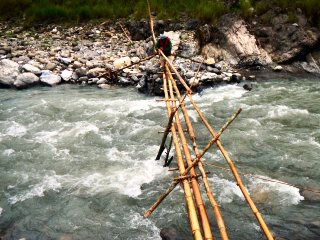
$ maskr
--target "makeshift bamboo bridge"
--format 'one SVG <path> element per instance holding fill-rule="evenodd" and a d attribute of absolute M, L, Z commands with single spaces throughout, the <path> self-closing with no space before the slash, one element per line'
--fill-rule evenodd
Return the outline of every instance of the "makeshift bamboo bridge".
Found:
<path fill-rule="evenodd" d="M 145 218 L 149 217 L 152 213 L 177 185 L 181 184 L 184 191 L 188 216 L 192 233 L 195 240 L 208 239 L 214 239 L 210 223 L 212 221 L 208 217 L 207 211 L 210 210 L 205 208 L 203 197 L 200 190 L 199 183 L 202 182 L 203 184 L 218 226 L 221 239 L 225 240 L 229 239 L 224 221 L 218 204 L 211 190 L 203 162 L 205 153 L 214 145 L 216 145 L 224 157 L 228 164 L 239 188 L 257 220 L 267 239 L 274 239 L 261 215 L 248 193 L 234 164 L 229 155 L 223 146 L 219 138 L 224 131 L 233 121 L 241 111 L 239 108 L 225 124 L 218 133 L 215 132 L 204 115 L 196 104 L 192 97 L 192 89 L 187 84 L 173 65 L 163 53 L 160 49 L 158 52 L 159 56 L 165 59 L 165 68 L 163 74 L 163 89 L 165 98 L 163 100 L 167 109 L 168 121 L 156 159 L 159 160 L 164 150 L 167 137 L 171 133 L 171 143 L 173 142 L 176 154 L 179 176 L 174 178 L 171 184 L 167 190 L 146 212 L 144 216 Z M 196 134 L 188 114 L 188 110 L 185 103 L 188 99 L 190 106 L 194 108 L 212 137 L 211 140 L 203 150 L 199 150 L 196 141 Z M 184 96 L 182 96 L 171 71 L 175 72 L 175 75 L 184 88 L 185 92 Z M 153 23 L 149 6 L 150 24 L 154 44 L 156 40 L 153 29 Z M 182 126 L 184 122 L 188 129 L 184 130 Z M 169 165 L 167 155 L 165 165 Z"/>

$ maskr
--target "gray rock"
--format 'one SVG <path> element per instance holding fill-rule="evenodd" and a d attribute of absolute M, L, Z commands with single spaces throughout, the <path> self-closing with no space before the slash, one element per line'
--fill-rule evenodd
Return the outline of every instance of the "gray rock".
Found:
<path fill-rule="evenodd" d="M 87 76 L 83 76 L 79 78 L 78 81 L 81 82 L 87 82 L 89 78 Z"/>
<path fill-rule="evenodd" d="M 111 87 L 111 85 L 107 84 L 100 84 L 99 83 L 98 88 L 105 89 L 110 89 Z"/>
<path fill-rule="evenodd" d="M 50 86 L 54 86 L 60 83 L 61 83 L 61 77 L 52 73 L 51 71 L 46 70 L 44 71 L 43 71 L 40 77 L 40 81 L 45 84 Z"/>
<path fill-rule="evenodd" d="M 100 78 L 97 82 L 98 85 L 102 84 L 107 83 L 107 79 L 103 78 Z"/>
<path fill-rule="evenodd" d="M 36 74 L 29 72 L 24 73 L 20 74 L 14 82 L 14 86 L 19 89 L 27 88 L 28 87 L 36 84 L 39 83 L 39 77 L 35 75 Z"/>
<path fill-rule="evenodd" d="M 61 73 L 60 77 L 61 75 L 61 77 L 64 81 L 68 81 L 72 78 L 73 72 L 69 70 L 63 70 Z"/>
<path fill-rule="evenodd" d="M 163 240 L 184 240 L 184 238 L 182 238 L 176 230 L 172 228 L 164 228 L 160 230 L 160 235 L 162 239 Z"/>
<path fill-rule="evenodd" d="M 131 84 L 131 81 L 126 78 L 122 77 L 119 77 L 118 81 L 121 85 L 126 86 Z"/>
<path fill-rule="evenodd" d="M 68 65 L 72 63 L 72 60 L 69 58 L 60 57 L 59 59 L 58 57 L 58 61 L 66 65 Z"/>
<path fill-rule="evenodd" d="M 105 70 L 104 68 L 92 68 L 94 69 L 90 69 L 87 74 L 89 78 L 93 78 L 97 77 L 106 71 Z"/>
<path fill-rule="evenodd" d="M 19 74 L 19 64 L 13 61 L 6 59 L 4 59 L 0 61 L 0 85 L 8 87 L 12 86 L 16 78 Z"/>
<path fill-rule="evenodd" d="M 79 68 L 75 70 L 75 73 L 79 76 L 77 77 L 82 77 L 87 75 L 87 70 L 84 68 Z"/>
<path fill-rule="evenodd" d="M 37 67 L 34 66 L 30 64 L 26 64 L 22 66 L 22 69 L 26 71 L 26 72 L 30 72 L 36 75 L 40 75 L 41 74 L 41 70 Z"/>

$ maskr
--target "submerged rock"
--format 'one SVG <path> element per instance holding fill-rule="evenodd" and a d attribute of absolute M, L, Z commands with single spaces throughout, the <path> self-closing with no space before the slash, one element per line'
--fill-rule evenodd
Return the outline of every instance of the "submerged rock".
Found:
<path fill-rule="evenodd" d="M 179 235 L 179 234 L 175 229 L 171 228 L 164 228 L 160 230 L 160 235 L 162 239 L 163 240 L 186 240 L 180 236 Z"/>

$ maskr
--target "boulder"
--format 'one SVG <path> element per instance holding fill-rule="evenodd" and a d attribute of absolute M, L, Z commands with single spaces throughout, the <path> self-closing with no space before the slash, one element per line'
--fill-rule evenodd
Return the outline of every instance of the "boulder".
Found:
<path fill-rule="evenodd" d="M 229 62 L 234 65 L 238 65 L 239 64 L 245 67 L 249 67 L 253 65 L 267 65 L 272 63 L 271 57 L 268 54 L 264 49 L 258 47 L 255 36 L 248 31 L 245 21 L 236 15 L 231 14 L 227 14 L 219 18 L 217 25 L 214 28 L 209 25 L 205 25 L 199 28 L 198 33 L 199 42 L 204 46 L 202 53 L 209 58 L 213 57 L 218 60 L 224 60 Z"/>
<path fill-rule="evenodd" d="M 90 69 L 87 74 L 88 77 L 91 78 L 99 77 L 99 75 L 100 75 L 106 71 L 104 68 L 92 68 L 94 69 Z"/>
<path fill-rule="evenodd" d="M 131 60 L 132 63 L 138 63 L 140 60 L 140 58 L 138 57 L 132 57 Z"/>
<path fill-rule="evenodd" d="M 41 70 L 37 67 L 34 66 L 30 64 L 26 64 L 22 66 L 22 69 L 27 72 L 30 72 L 36 75 L 40 75 L 41 74 Z"/>
<path fill-rule="evenodd" d="M 306 190 L 300 189 L 300 193 L 304 198 L 306 201 L 319 202 L 320 200 L 320 193 L 318 192 Z"/>
<path fill-rule="evenodd" d="M 99 83 L 98 88 L 105 89 L 110 89 L 111 87 L 111 85 L 103 83 L 104 84 L 100 84 Z"/>
<path fill-rule="evenodd" d="M 64 81 L 68 81 L 72 78 L 73 72 L 69 70 L 63 70 L 61 73 L 60 77 L 61 75 L 61 77 Z"/>
<path fill-rule="evenodd" d="M 61 77 L 52 73 L 52 72 L 48 70 L 44 70 L 46 71 L 43 71 L 40 77 L 40 81 L 46 85 L 53 86 L 57 85 L 57 84 L 61 83 Z"/>
<path fill-rule="evenodd" d="M 118 59 L 114 61 L 113 66 L 114 64 L 115 69 L 118 69 L 131 65 L 131 61 L 130 57 L 125 57 Z"/>
<path fill-rule="evenodd" d="M 79 68 L 75 70 L 75 74 L 76 73 L 78 77 L 82 77 L 87 75 L 87 69 L 83 68 Z"/>
<path fill-rule="evenodd" d="M 19 89 L 25 88 L 36 84 L 39 83 L 39 77 L 35 75 L 36 74 L 29 72 L 25 72 L 27 73 L 23 73 L 18 76 L 14 83 L 14 86 Z"/>
<path fill-rule="evenodd" d="M 4 59 L 0 61 L 0 86 L 8 87 L 12 86 L 16 78 L 19 74 L 19 64 L 13 61 L 6 59 Z"/>
<path fill-rule="evenodd" d="M 164 228 L 160 230 L 160 235 L 162 239 L 163 240 L 183 240 L 186 239 L 180 236 L 179 235 L 179 234 L 175 229 L 171 228 Z"/>
<path fill-rule="evenodd" d="M 307 54 L 318 46 L 320 41 L 320 34 L 318 29 L 308 26 L 306 19 L 301 14 L 297 14 L 299 24 L 292 24 L 290 21 L 289 16 L 276 9 L 271 9 L 263 15 L 262 15 L 260 19 L 271 19 L 267 22 L 262 22 L 251 29 L 251 32 L 255 34 L 257 39 L 261 45 L 269 54 L 274 62 L 281 63 L 290 63 L 296 60 L 301 60 L 305 58 Z M 265 30 L 261 34 L 261 25 L 263 25 Z"/>

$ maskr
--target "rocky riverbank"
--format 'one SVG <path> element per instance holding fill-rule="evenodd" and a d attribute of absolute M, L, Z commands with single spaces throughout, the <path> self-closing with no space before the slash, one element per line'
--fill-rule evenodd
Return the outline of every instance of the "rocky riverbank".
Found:
<path fill-rule="evenodd" d="M 147 20 L 114 22 L 91 23 L 74 26 L 50 25 L 29 29 L 25 29 L 19 26 L 11 26 L 6 23 L 1 23 L 0 52 L 0 87 L 22 89 L 36 85 L 42 85 L 53 86 L 64 83 L 69 83 L 85 85 L 95 85 L 101 88 L 106 89 L 115 84 L 123 86 L 135 86 L 140 92 L 161 95 L 162 80 L 158 57 L 156 57 L 123 70 L 111 75 L 106 73 L 114 72 L 126 66 L 136 63 L 152 54 L 153 48 Z M 155 30 L 157 34 L 163 28 L 172 40 L 176 57 L 174 64 L 185 79 L 197 89 L 219 84 L 236 83 L 242 82 L 249 91 L 250 87 L 246 80 L 254 80 L 256 76 L 269 71 L 293 74 L 301 73 L 306 74 L 320 75 L 320 35 L 318 30 L 308 26 L 307 20 L 301 15 L 298 23 L 289 23 L 288 16 L 276 10 L 269 11 L 267 17 L 271 20 L 263 24 L 261 18 L 247 22 L 236 15 L 224 15 L 215 26 L 188 19 L 182 23 L 161 20 L 155 21 Z"/>

